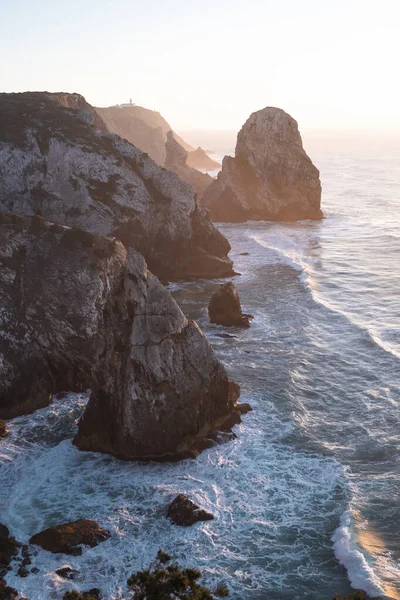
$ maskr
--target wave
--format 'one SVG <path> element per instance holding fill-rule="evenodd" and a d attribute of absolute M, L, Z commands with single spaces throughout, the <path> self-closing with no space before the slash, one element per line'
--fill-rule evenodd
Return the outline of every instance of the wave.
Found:
<path fill-rule="evenodd" d="M 354 529 L 354 519 L 351 511 L 347 510 L 341 517 L 339 526 L 334 533 L 332 537 L 335 555 L 341 565 L 346 568 L 350 582 L 353 588 L 363 590 L 372 597 L 380 596 L 386 593 L 384 585 L 379 579 L 372 567 L 367 556 L 357 544 L 357 538 Z"/>
<path fill-rule="evenodd" d="M 314 302 L 324 307 L 330 311 L 340 315 L 363 332 L 368 335 L 371 342 L 395 358 L 400 360 L 400 350 L 399 350 L 383 338 L 382 334 L 378 333 L 369 327 L 364 323 L 359 321 L 346 311 L 332 304 L 322 296 L 322 294 L 317 292 L 312 275 L 312 267 L 309 263 L 304 262 L 298 257 L 293 257 L 287 249 L 283 249 L 265 242 L 256 235 L 250 237 L 258 244 L 266 249 L 275 253 L 279 263 L 284 264 L 290 267 L 299 273 L 298 277 L 303 286 L 310 294 Z"/>

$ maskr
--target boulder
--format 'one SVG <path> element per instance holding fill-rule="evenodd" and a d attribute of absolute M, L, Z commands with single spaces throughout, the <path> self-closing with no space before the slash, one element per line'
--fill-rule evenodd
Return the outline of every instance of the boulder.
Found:
<path fill-rule="evenodd" d="M 170 460 L 192 455 L 199 442 L 222 424 L 234 409 L 239 392 L 228 380 L 227 373 L 196 323 L 187 320 L 170 294 L 147 269 L 143 257 L 132 249 L 127 250 L 120 242 L 81 230 L 49 223 L 38 217 L 19 217 L 0 212 L 0 396 L 0 417 L 7 418 L 30 412 L 48 403 L 52 395 L 61 390 L 93 390 L 74 442 L 82 449 L 110 453 L 125 459 L 147 459 Z"/>
<path fill-rule="evenodd" d="M 214 519 L 213 515 L 202 509 L 191 500 L 180 493 L 171 503 L 168 508 L 167 516 L 175 525 L 182 526 L 190 526 L 201 521 L 208 521 Z"/>
<path fill-rule="evenodd" d="M 228 282 L 223 285 L 222 283 L 212 296 L 208 308 L 208 312 L 211 323 L 227 326 L 233 326 L 245 328 L 250 327 L 250 320 L 252 316 L 242 312 L 240 301 L 236 288 L 232 282 Z"/>
<path fill-rule="evenodd" d="M 8 436 L 8 431 L 5 423 L 1 418 L 0 421 L 0 439 L 4 438 Z M 1 529 L 1 524 L 0 526 L 0 531 Z"/>
<path fill-rule="evenodd" d="M 174 136 L 172 131 L 169 131 L 167 135 L 165 168 L 174 172 L 184 181 L 192 185 L 196 192 L 198 197 L 201 198 L 208 187 L 209 187 L 213 180 L 211 176 L 203 173 L 193 168 L 187 164 L 188 154 L 186 150 L 178 143 Z"/>
<path fill-rule="evenodd" d="M 51 527 L 31 537 L 30 542 L 32 544 L 41 546 L 44 549 L 53 553 L 62 553 L 72 555 L 78 555 L 82 554 L 82 546 L 95 547 L 100 543 L 105 541 L 110 538 L 110 533 L 106 530 L 102 528 L 94 521 L 86 519 L 81 519 L 74 522 L 66 523 Z"/>
<path fill-rule="evenodd" d="M 233 274 L 232 263 L 227 256 L 231 246 L 225 237 L 214 227 L 206 210 L 198 207 L 192 186 L 183 181 L 174 173 L 162 168 L 140 150 L 114 134 L 104 134 L 97 114 L 79 94 L 22 93 L 18 94 L 0 94 L 0 210 L 17 214 L 42 216 L 46 220 L 117 238 L 127 246 L 135 249 L 144 255 L 151 271 L 165 280 L 193 277 L 223 277 Z"/>
<path fill-rule="evenodd" d="M 237 222 L 253 220 L 293 221 L 303 219 L 319 219 L 323 216 L 320 208 L 321 196 L 321 187 L 318 170 L 313 164 L 304 150 L 297 123 L 290 115 L 278 108 L 268 107 L 251 115 L 238 134 L 235 153 L 235 157 L 226 156 L 223 161 L 222 170 L 204 194 L 202 201 L 209 209 L 214 221 Z"/>

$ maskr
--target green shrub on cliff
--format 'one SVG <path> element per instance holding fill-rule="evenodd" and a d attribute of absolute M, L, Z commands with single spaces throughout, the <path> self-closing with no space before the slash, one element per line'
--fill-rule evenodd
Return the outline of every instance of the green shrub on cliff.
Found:
<path fill-rule="evenodd" d="M 226 587 L 221 585 L 213 592 L 207 588 L 200 585 L 198 582 L 202 575 L 200 571 L 190 568 L 182 569 L 176 564 L 171 564 L 171 557 L 159 549 L 155 562 L 151 565 L 149 569 L 137 572 L 128 579 L 128 585 L 133 594 L 132 600 L 167 600 L 171 599 L 194 600 L 212 600 L 217 597 L 226 597 L 229 593 Z"/>

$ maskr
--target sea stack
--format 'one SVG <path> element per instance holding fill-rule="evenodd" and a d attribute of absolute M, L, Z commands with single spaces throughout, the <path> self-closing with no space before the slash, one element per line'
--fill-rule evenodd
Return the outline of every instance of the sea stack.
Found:
<path fill-rule="evenodd" d="M 203 196 L 203 203 L 210 209 L 213 221 L 232 222 L 242 222 L 248 220 L 294 221 L 304 219 L 319 219 L 323 216 L 320 208 L 321 196 L 321 187 L 318 169 L 314 165 L 304 150 L 297 122 L 289 115 L 279 108 L 267 107 L 251 115 L 238 134 L 235 153 L 235 157 L 226 156 L 223 161 L 222 170 Z"/>
<path fill-rule="evenodd" d="M 250 327 L 250 319 L 253 319 L 252 315 L 242 313 L 241 305 L 238 293 L 233 283 L 231 281 L 224 284 L 221 284 L 212 296 L 208 308 L 209 317 L 211 323 L 227 326 L 234 326 L 244 328 Z"/>

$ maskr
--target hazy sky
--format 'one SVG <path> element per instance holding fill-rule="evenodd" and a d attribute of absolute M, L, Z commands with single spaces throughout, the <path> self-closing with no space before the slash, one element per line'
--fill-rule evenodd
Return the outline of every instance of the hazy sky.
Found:
<path fill-rule="evenodd" d="M 104 106 L 129 101 L 160 110 L 176 130 L 199 129 L 238 129 L 251 112 L 269 105 L 281 107 L 293 115 L 303 127 L 378 125 L 400 126 L 400 0 L 84 0 L 0 0 L 0 91 L 41 90 L 79 92 L 93 105 Z"/>

